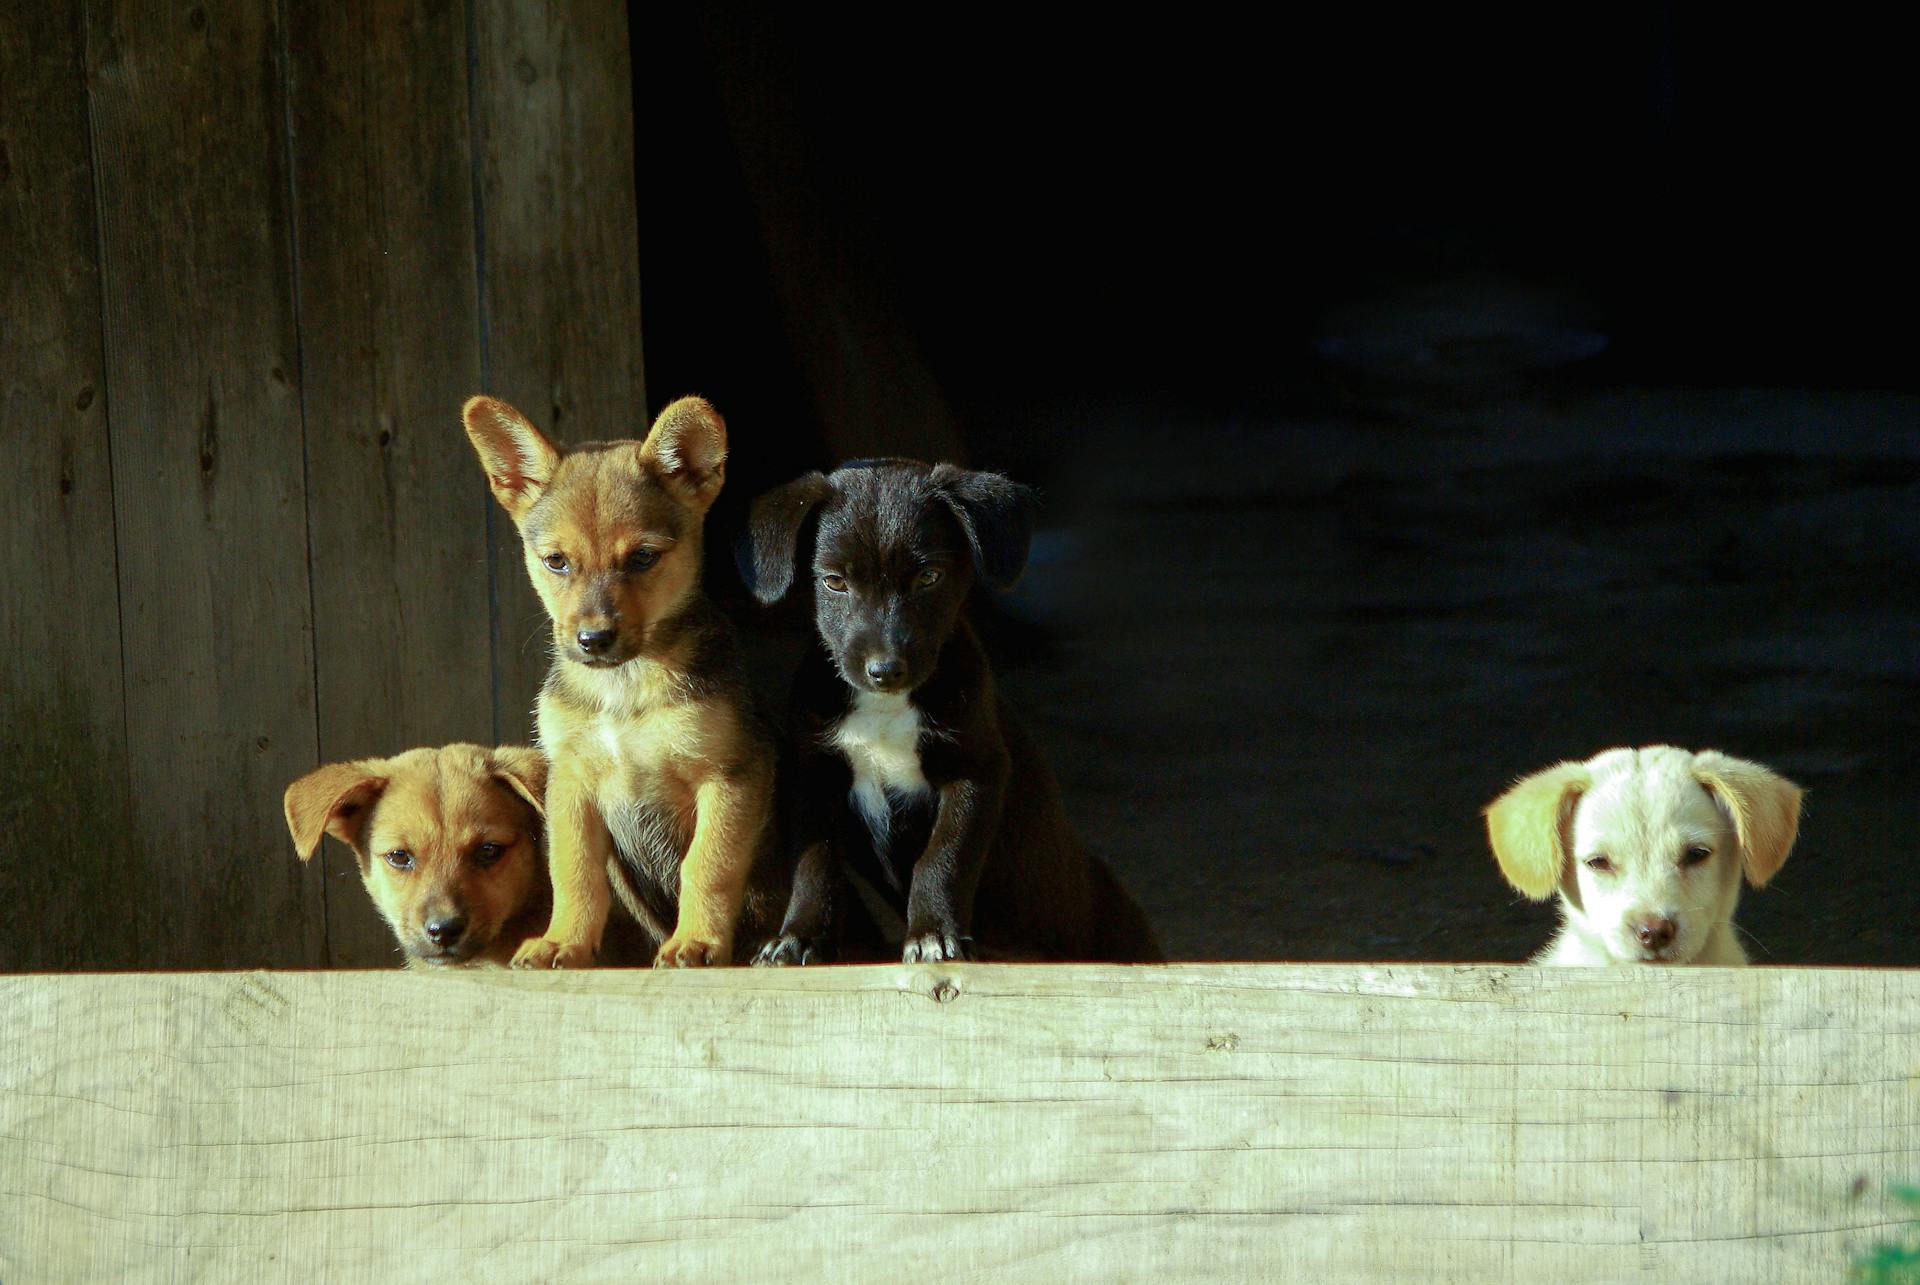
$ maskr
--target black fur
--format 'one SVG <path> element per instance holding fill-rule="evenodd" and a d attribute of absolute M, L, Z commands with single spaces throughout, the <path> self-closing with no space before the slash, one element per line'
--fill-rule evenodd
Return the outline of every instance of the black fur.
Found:
<path fill-rule="evenodd" d="M 1086 853 L 1068 827 L 1055 782 L 1037 748 L 1008 711 L 963 608 L 975 577 L 1002 589 L 1016 581 L 1028 557 L 1035 505 L 1031 490 L 996 474 L 902 460 L 859 461 L 828 476 L 812 473 L 757 499 L 738 553 L 743 577 L 760 602 L 771 604 L 789 593 L 808 547 L 816 629 L 821 642 L 796 676 L 790 715 L 789 835 L 796 854 L 793 894 L 780 933 L 755 962 L 784 963 L 835 957 L 851 896 L 848 869 L 880 893 L 905 923 L 902 958 L 911 961 L 973 957 L 1005 958 L 1152 961 L 1162 957 L 1144 914 L 1103 863 Z M 888 795 L 885 818 L 868 818 L 853 801 L 854 770 L 831 736 L 865 692 L 904 696 L 921 718 L 917 750 L 926 796 Z"/>

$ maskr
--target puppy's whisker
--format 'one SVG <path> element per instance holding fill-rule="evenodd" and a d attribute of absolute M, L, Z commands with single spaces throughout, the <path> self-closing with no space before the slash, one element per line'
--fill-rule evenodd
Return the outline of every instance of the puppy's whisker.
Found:
<path fill-rule="evenodd" d="M 1735 933 L 1747 940 L 1762 953 L 1771 958 L 1772 952 L 1756 935 L 1736 922 L 1730 922 L 1729 925 Z"/>

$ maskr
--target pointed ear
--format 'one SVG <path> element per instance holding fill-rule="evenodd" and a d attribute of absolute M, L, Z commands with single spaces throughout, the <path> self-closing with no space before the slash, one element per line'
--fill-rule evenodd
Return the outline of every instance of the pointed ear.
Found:
<path fill-rule="evenodd" d="M 747 527 L 735 545 L 736 561 L 747 588 L 762 605 L 772 605 L 787 594 L 795 578 L 801 531 L 812 512 L 834 493 L 832 485 L 824 475 L 815 471 L 755 498 L 751 508 Z"/>
<path fill-rule="evenodd" d="M 1565 762 L 1524 777 L 1486 809 L 1485 816 L 1490 844 L 1505 877 L 1514 888 L 1534 900 L 1546 899 L 1556 890 L 1570 854 L 1573 813 L 1580 797 L 1593 783 L 1585 764 Z"/>
<path fill-rule="evenodd" d="M 546 816 L 544 799 L 548 770 L 547 760 L 538 749 L 524 746 L 500 746 L 489 753 L 489 766 L 495 778 L 529 803 L 543 820 Z"/>
<path fill-rule="evenodd" d="M 728 447 L 725 421 L 709 403 L 698 397 L 683 397 L 668 405 L 656 419 L 642 446 L 641 460 L 664 484 L 704 511 L 718 495 L 724 483 Z"/>
<path fill-rule="evenodd" d="M 300 860 L 309 860 L 326 832 L 355 850 L 368 814 L 387 784 L 386 766 L 383 761 L 367 760 L 325 765 L 296 780 L 286 790 L 283 803 L 286 819 Z"/>
<path fill-rule="evenodd" d="M 462 413 L 463 425 L 487 476 L 491 492 L 517 524 L 549 485 L 560 460 L 560 452 L 517 409 L 492 397 L 476 396 L 466 401 Z"/>
<path fill-rule="evenodd" d="M 936 466 L 929 477 L 935 489 L 954 512 L 972 548 L 977 572 L 996 589 L 1010 588 L 1020 576 L 1029 553 L 1037 504 L 1032 489 L 996 473 L 968 471 L 948 463 Z"/>
<path fill-rule="evenodd" d="M 1747 880 L 1755 887 L 1764 886 L 1785 862 L 1796 839 L 1804 790 L 1764 766 L 1713 751 L 1704 751 L 1694 756 L 1693 774 L 1731 816 L 1741 848 Z"/>

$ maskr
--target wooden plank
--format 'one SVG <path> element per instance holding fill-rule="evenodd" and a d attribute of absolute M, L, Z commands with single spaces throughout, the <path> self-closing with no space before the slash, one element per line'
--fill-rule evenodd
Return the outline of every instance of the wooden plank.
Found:
<path fill-rule="evenodd" d="M 1887 971 L 1310 966 L 1036 967 L 965 965 L 688 973 L 360 973 L 0 978 L 0 1021 L 13 1043 L 0 1068 L 0 1185 L 18 1216 L 0 1224 L 0 1278 L 252 1279 L 262 1271 L 313 1278 L 670 1279 L 888 1278 L 930 1270 L 949 1280 L 1361 1279 L 1835 1281 L 1853 1256 L 1903 1230 L 1886 1186 L 1920 1175 L 1920 973 Z"/>
<path fill-rule="evenodd" d="M 458 407 L 481 385 L 464 7 L 387 0 L 289 7 L 293 161 L 315 629 L 320 762 L 460 740 L 486 743 L 493 734 L 486 508 L 492 502 L 457 426 Z M 329 961 L 351 967 L 392 962 L 392 937 L 365 895 L 351 857 L 327 844 Z"/>
<path fill-rule="evenodd" d="M 322 963 L 325 926 L 319 873 L 291 862 L 276 802 L 287 780 L 312 764 L 315 740 L 311 629 L 281 44 L 272 6 L 180 7 L 105 2 L 88 8 L 87 49 L 101 231 L 107 399 L 113 449 L 130 770 L 138 861 L 124 876 L 140 888 L 137 914 L 113 930 L 126 933 L 146 966 Z"/>
<path fill-rule="evenodd" d="M 532 0 L 507 0 L 474 8 L 474 102 L 482 164 L 481 270 L 487 390 L 517 405 L 561 444 L 644 435 L 647 423 L 641 359 L 632 105 L 626 6 L 609 0 L 552 6 Z M 494 624 L 498 735 L 511 742 L 530 738 L 532 702 L 549 663 L 547 618 L 528 582 L 517 537 L 505 514 L 492 514 L 496 606 Z"/>
<path fill-rule="evenodd" d="M 26 5 L 0 25 L 0 384 L 0 444 L 10 479 L 0 527 L 0 779 L 8 783 L 0 800 L 0 968 L 126 967 L 138 957 L 126 927 L 134 911 L 134 891 L 123 876 L 130 860 L 112 478 L 102 363 L 101 305 L 81 15 L 78 5 Z"/>

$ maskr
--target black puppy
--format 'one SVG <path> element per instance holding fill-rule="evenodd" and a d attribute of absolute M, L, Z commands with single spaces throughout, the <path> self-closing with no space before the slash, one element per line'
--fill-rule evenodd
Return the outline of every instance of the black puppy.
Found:
<path fill-rule="evenodd" d="M 962 610 L 975 575 L 1002 589 L 1016 580 L 1027 558 L 1035 509 L 1031 490 L 996 474 L 904 460 L 876 460 L 807 475 L 756 500 L 740 551 L 743 576 L 759 601 L 771 605 L 790 591 L 811 518 L 815 622 L 824 647 L 811 652 L 796 678 L 791 708 L 790 835 L 798 855 L 793 892 L 780 936 L 764 946 L 755 962 L 780 965 L 835 957 L 841 911 L 849 894 L 840 862 L 864 878 L 904 920 L 906 962 L 972 958 L 975 940 L 988 958 L 1155 961 L 1162 955 L 1144 914 L 1104 863 L 1084 852 L 1067 825 L 1056 783 L 1036 747 L 1001 700 L 985 656 Z"/>

